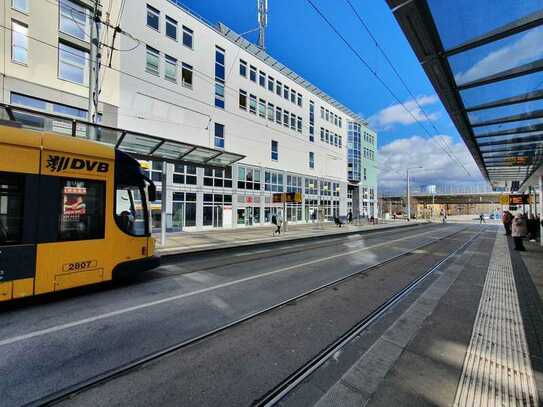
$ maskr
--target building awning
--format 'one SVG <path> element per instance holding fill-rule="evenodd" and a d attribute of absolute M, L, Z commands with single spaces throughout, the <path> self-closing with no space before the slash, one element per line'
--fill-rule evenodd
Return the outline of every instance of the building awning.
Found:
<path fill-rule="evenodd" d="M 88 122 L 11 105 L 0 104 L 0 119 L 18 123 L 23 127 L 91 140 L 109 145 L 140 159 L 153 160 L 217 167 L 226 167 L 244 158 L 244 155 L 168 139 L 155 136 L 107 126 L 93 124 Z"/>
<path fill-rule="evenodd" d="M 386 0 L 395 16 L 445 107 L 483 174 L 494 187 L 504 187 L 515 190 L 536 170 L 543 164 L 543 0 L 480 0 L 475 2 L 466 0 L 453 1 L 431 0 Z"/>

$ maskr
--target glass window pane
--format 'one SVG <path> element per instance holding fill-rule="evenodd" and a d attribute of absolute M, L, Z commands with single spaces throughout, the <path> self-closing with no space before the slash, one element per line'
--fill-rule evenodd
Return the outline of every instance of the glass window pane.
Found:
<path fill-rule="evenodd" d="M 484 135 L 488 133 L 492 133 L 501 131 L 505 131 L 509 130 L 543 123 L 543 119 L 539 118 L 540 119 L 535 119 L 523 121 L 519 121 L 486 126 L 476 127 L 473 128 L 474 134 L 478 136 Z"/>
<path fill-rule="evenodd" d="M 16 22 L 12 22 L 12 60 L 21 63 L 26 64 L 28 61 L 28 39 L 27 34 L 28 30 L 27 26 L 20 24 Z"/>
<path fill-rule="evenodd" d="M 29 11 L 29 0 L 12 0 L 11 3 L 13 8 L 26 13 Z"/>
<path fill-rule="evenodd" d="M 449 57 L 448 59 L 455 78 L 456 83 L 460 85 L 492 75 L 508 69 L 515 68 L 528 63 L 536 61 L 543 58 L 543 49 L 540 45 L 543 41 L 543 27 L 540 26 L 505 38 Z"/>
<path fill-rule="evenodd" d="M 63 43 L 59 43 L 59 78 L 86 85 L 88 82 L 88 69 L 87 65 L 88 59 L 88 53 L 84 51 L 71 47 Z"/>
<path fill-rule="evenodd" d="M 61 206 L 62 210 L 59 225 L 59 240 L 76 240 L 99 239 L 104 237 L 104 228 L 105 192 L 104 183 L 100 181 L 75 180 L 65 180 L 61 185 Z"/>
<path fill-rule="evenodd" d="M 445 49 L 456 46 L 508 24 L 528 15 L 541 10 L 541 0 L 524 0 L 520 1 L 512 0 L 493 1 L 489 0 L 474 1 L 470 0 L 457 0 L 453 1 L 439 0 L 429 0 L 428 3 L 432 14 L 434 18 Z"/>
<path fill-rule="evenodd" d="M 90 22 L 88 17 L 89 13 L 89 10 L 69 0 L 60 0 L 59 5 L 60 10 L 59 27 L 59 31 L 85 41 L 90 39 Z"/>
<path fill-rule="evenodd" d="M 9 244 L 20 243 L 22 240 L 23 216 L 24 188 L 24 177 L 19 174 L 0 173 L 0 244 Z"/>
<path fill-rule="evenodd" d="M 543 100 L 536 100 L 527 102 L 487 109 L 477 111 L 469 112 L 468 115 L 471 123 L 474 124 L 502 118 L 515 115 L 524 114 L 528 114 L 536 110 L 543 109 Z"/>

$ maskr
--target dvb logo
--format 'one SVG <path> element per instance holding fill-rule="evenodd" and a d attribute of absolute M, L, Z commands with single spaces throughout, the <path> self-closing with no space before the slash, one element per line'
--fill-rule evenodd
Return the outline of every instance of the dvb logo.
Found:
<path fill-rule="evenodd" d="M 47 168 L 53 172 L 58 172 L 63 171 L 68 169 L 73 170 L 85 170 L 90 172 L 94 171 L 103 173 L 108 172 L 109 168 L 109 164 L 105 162 L 83 159 L 74 158 L 70 157 L 55 155 L 49 155 L 47 161 Z"/>

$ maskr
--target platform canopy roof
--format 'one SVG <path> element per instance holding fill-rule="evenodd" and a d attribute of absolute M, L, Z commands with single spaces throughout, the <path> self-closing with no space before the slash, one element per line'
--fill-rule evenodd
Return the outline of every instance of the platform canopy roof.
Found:
<path fill-rule="evenodd" d="M 386 0 L 445 107 L 483 174 L 494 188 L 518 189 L 543 163 L 543 0 Z"/>
<path fill-rule="evenodd" d="M 74 137 L 87 139 L 106 144 L 140 159 L 164 161 L 176 163 L 200 165 L 212 167 L 225 167 L 245 158 L 245 156 L 227 151 L 201 146 L 161 137 L 113 127 L 94 124 L 84 121 L 11 105 L 0 104 L 0 120 L 14 123 L 20 126 L 42 131 L 47 131 Z"/>

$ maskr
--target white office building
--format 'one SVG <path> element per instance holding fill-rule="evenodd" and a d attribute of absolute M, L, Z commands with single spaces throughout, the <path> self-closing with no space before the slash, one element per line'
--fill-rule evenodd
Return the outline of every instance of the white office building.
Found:
<path fill-rule="evenodd" d="M 166 193 L 159 195 L 166 203 L 168 229 L 173 231 L 253 226 L 270 222 L 271 214 L 282 209 L 281 204 L 272 204 L 272 194 L 278 192 L 302 192 L 302 204 L 289 204 L 283 216 L 290 222 L 307 222 L 332 219 L 333 215 L 346 215 L 349 210 L 375 216 L 377 211 L 376 136 L 359 116 L 223 25 L 212 25 L 175 3 L 167 0 L 131 1 L 124 8 L 119 19 L 120 0 L 113 0 L 102 5 L 102 19 L 112 25 L 118 22 L 124 33 L 118 33 L 113 44 L 111 28 L 102 30 L 103 42 L 114 48 L 103 47 L 102 95 L 99 108 L 102 122 L 121 128 L 242 154 L 246 157 L 229 168 L 223 169 L 167 164 L 165 168 L 160 161 L 151 163 L 151 176 L 159 188 L 165 176 Z M 57 7 L 51 1 L 12 0 L 12 8 L 4 16 L 4 24 L 18 24 L 24 28 L 21 38 L 19 26 L 3 35 L 11 38 L 12 49 L 4 48 L 3 101 L 85 119 L 89 80 L 84 72 L 89 38 L 86 32 L 90 0 L 59 0 Z M 41 37 L 59 47 L 52 49 L 32 39 Z M 73 53 L 63 53 L 68 45 L 84 56 L 78 60 Z M 44 7 L 53 18 L 39 20 Z M 160 226 L 160 211 L 155 211 L 154 220 L 156 226 Z M 16 60 L 23 48 L 26 62 Z M 42 64 L 54 66 L 41 71 Z"/>

